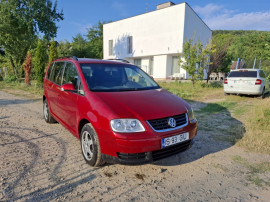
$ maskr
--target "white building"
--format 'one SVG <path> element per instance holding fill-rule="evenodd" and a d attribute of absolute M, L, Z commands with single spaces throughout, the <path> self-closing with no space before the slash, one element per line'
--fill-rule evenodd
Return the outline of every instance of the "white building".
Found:
<path fill-rule="evenodd" d="M 207 44 L 212 36 L 212 32 L 210 29 L 187 3 L 175 4 L 171 2 L 168 2 L 157 6 L 157 10 L 136 16 L 106 24 L 103 27 L 103 49 L 104 59 L 124 59 L 139 66 L 150 75 L 157 79 L 165 79 L 172 76 L 177 77 L 188 78 L 186 71 L 178 66 L 178 56 L 182 53 L 184 41 L 193 38 L 196 40 L 200 39 L 203 44 Z"/>

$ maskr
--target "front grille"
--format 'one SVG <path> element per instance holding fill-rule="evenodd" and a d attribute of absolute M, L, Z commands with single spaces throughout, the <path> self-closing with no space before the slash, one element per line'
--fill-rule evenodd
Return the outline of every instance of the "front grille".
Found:
<path fill-rule="evenodd" d="M 191 140 L 187 140 L 187 141 L 171 146 L 160 150 L 154 151 L 152 153 L 152 157 L 153 161 L 159 160 L 173 155 L 184 151 L 189 148 L 189 147 Z"/>
<path fill-rule="evenodd" d="M 179 115 L 168 117 L 158 119 L 148 120 L 148 122 L 154 130 L 158 131 L 172 129 L 170 130 L 178 128 L 187 124 L 187 118 L 186 114 L 181 114 Z M 168 119 L 170 118 L 174 118 L 176 122 L 176 126 L 175 127 L 171 127 L 168 123 Z"/>

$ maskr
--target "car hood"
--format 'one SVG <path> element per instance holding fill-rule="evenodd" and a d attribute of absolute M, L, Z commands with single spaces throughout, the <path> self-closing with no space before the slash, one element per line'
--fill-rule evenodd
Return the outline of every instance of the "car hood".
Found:
<path fill-rule="evenodd" d="M 189 106 L 188 103 L 177 96 L 163 89 L 156 89 L 154 90 L 131 91 L 113 92 L 95 92 L 96 96 L 106 104 L 110 108 L 117 118 L 137 118 L 143 120 L 148 120 L 166 117 L 172 116 L 184 113 L 186 113 Z"/>

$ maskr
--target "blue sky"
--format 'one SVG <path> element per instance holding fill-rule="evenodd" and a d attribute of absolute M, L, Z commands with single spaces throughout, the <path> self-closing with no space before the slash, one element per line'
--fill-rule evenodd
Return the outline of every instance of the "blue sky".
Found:
<path fill-rule="evenodd" d="M 84 35 L 87 33 L 87 29 L 94 25 L 99 21 L 114 21 L 144 13 L 147 11 L 152 11 L 156 9 L 156 5 L 166 2 L 168 0 L 75 0 L 58 0 L 58 4 L 57 8 L 60 10 L 63 9 L 64 15 L 64 20 L 58 23 L 57 26 L 59 27 L 56 39 L 57 41 L 64 40 L 72 41 L 72 37 L 79 33 Z M 231 30 L 237 29 L 250 30 L 257 30 L 270 31 L 270 0 L 217 0 L 213 1 L 207 0 L 189 0 L 191 1 L 186 1 L 206 23 L 212 30 L 220 29 Z M 177 4 L 184 2 L 180 0 L 173 0 L 171 1 Z"/>

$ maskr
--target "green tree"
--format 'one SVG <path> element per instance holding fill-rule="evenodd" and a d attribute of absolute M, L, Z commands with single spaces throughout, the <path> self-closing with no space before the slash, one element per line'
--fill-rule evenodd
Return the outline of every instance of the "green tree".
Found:
<path fill-rule="evenodd" d="M 41 40 L 39 40 L 37 46 L 35 54 L 33 60 L 34 69 L 35 73 L 35 78 L 37 79 L 38 83 L 43 83 L 44 76 L 45 72 L 45 68 L 48 60 L 47 49 L 47 48 L 43 41 Z"/>
<path fill-rule="evenodd" d="M 71 43 L 66 40 L 62 41 L 60 41 L 58 47 L 57 45 L 58 54 L 59 52 L 59 57 L 68 56 L 73 55 L 72 52 L 72 48 Z"/>
<path fill-rule="evenodd" d="M 50 42 L 49 57 L 49 63 L 51 63 L 54 59 L 58 58 L 58 53 L 56 45 L 56 43 L 53 38 L 51 42 Z"/>
<path fill-rule="evenodd" d="M 0 46 L 5 52 L 7 57 L 9 57 L 13 72 L 17 76 L 19 76 L 20 68 L 23 62 L 28 50 L 35 46 L 36 39 L 39 33 L 43 33 L 46 38 L 50 38 L 56 36 L 57 28 L 55 22 L 58 21 L 63 20 L 63 12 L 58 12 L 56 6 L 57 8 L 57 0 L 54 5 L 50 0 L 41 0 L 43 1 L 31 0 L 18 1 L 12 0 L 0 0 Z"/>
<path fill-rule="evenodd" d="M 215 73 L 222 72 L 228 72 L 229 70 L 229 65 L 231 64 L 232 58 L 230 54 L 228 54 L 228 47 L 231 45 L 233 36 L 231 34 L 230 36 L 232 37 L 227 37 L 230 35 L 226 34 L 217 34 L 212 37 L 212 50 L 210 58 L 211 62 L 211 63 L 209 66 L 207 73 L 207 82 L 208 82 L 210 74 L 213 72 L 217 72 Z"/>
<path fill-rule="evenodd" d="M 90 52 L 91 50 L 91 57 L 95 58 L 99 58 L 102 59 L 103 57 L 103 24 L 105 24 L 105 22 L 103 22 L 99 21 L 97 24 L 88 29 L 87 38 L 89 42 L 88 41 L 89 47 Z"/>
<path fill-rule="evenodd" d="M 213 50 L 212 43 L 207 44 L 205 48 L 204 49 L 203 45 L 200 40 L 198 42 L 194 42 L 194 39 L 189 39 L 184 43 L 183 52 L 183 59 L 181 56 L 179 59 L 179 64 L 182 68 L 186 70 L 189 75 L 191 76 L 191 80 L 194 88 L 194 85 L 197 79 L 203 79 L 204 75 L 204 70 L 208 69 L 208 66 L 211 64 L 210 59 L 210 54 L 216 50 Z"/>
<path fill-rule="evenodd" d="M 73 40 L 71 44 L 72 46 L 72 52 L 71 50 L 72 55 L 83 58 L 87 57 L 91 57 L 91 51 L 88 45 L 86 40 L 81 34 L 77 34 L 74 38 L 73 36 Z"/>

